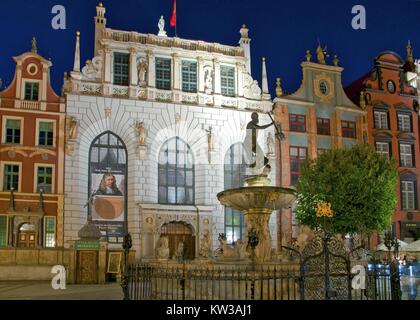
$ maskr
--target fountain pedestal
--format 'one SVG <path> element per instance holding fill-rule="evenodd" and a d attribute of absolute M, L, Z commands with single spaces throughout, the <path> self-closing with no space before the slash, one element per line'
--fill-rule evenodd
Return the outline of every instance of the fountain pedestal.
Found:
<path fill-rule="evenodd" d="M 269 186 L 270 182 L 266 175 L 249 176 L 245 181 L 245 186 L 241 188 L 231 189 L 220 192 L 217 196 L 222 205 L 244 212 L 248 230 L 254 229 L 258 237 L 258 243 L 255 249 L 255 263 L 261 263 L 271 260 L 271 237 L 269 229 L 269 220 L 273 211 L 285 208 L 290 208 L 295 200 L 295 193 L 294 189 Z"/>

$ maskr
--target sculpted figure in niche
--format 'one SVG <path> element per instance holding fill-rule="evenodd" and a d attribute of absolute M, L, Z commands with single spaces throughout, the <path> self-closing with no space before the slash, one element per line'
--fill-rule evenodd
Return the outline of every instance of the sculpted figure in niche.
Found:
<path fill-rule="evenodd" d="M 199 256 L 203 258 L 208 258 L 210 254 L 211 243 L 210 240 L 210 234 L 209 230 L 206 230 L 201 241 L 200 245 L 200 249 Z"/>
<path fill-rule="evenodd" d="M 164 236 L 160 238 L 158 242 L 158 246 L 156 250 L 156 258 L 161 259 L 168 259 L 170 255 L 169 246 L 169 241 L 168 237 Z"/>
<path fill-rule="evenodd" d="M 213 73 L 210 67 L 207 67 L 205 70 L 205 93 L 208 94 L 212 94 L 213 92 Z"/>
<path fill-rule="evenodd" d="M 73 118 L 72 116 L 68 118 L 68 140 L 76 140 L 78 135 L 78 121 L 74 116 Z"/>
<path fill-rule="evenodd" d="M 148 64 L 146 60 L 145 59 L 141 59 L 138 64 L 138 84 L 141 86 L 145 86 L 147 83 L 147 76 Z"/>

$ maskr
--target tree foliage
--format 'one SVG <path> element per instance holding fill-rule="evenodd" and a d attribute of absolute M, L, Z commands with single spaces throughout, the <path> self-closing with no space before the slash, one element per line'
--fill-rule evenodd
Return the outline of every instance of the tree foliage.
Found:
<path fill-rule="evenodd" d="M 302 164 L 300 180 L 297 185 L 297 218 L 300 223 L 308 226 L 313 229 L 323 229 L 331 233 L 350 234 L 370 234 L 374 231 L 381 231 L 389 227 L 392 221 L 392 215 L 397 203 L 396 189 L 398 172 L 396 163 L 394 159 L 389 160 L 385 157 L 380 155 L 368 144 L 362 143 L 349 148 L 328 150 L 314 160 L 309 159 Z M 333 213 L 333 217 L 317 217 L 317 207 L 319 203 L 330 203 Z"/>

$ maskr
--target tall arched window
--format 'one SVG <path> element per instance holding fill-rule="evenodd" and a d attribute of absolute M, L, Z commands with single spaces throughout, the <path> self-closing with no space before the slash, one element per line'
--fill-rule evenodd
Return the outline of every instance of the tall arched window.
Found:
<path fill-rule="evenodd" d="M 159 158 L 159 180 L 158 178 L 159 192 L 158 198 L 160 204 L 194 204 L 195 195 L 194 192 L 194 169 L 193 156 L 190 147 L 182 140 L 178 137 L 175 137 L 165 142 L 160 151 Z"/>
<path fill-rule="evenodd" d="M 224 182 L 225 190 L 228 189 L 242 187 L 244 183 L 246 164 L 243 146 L 243 143 L 238 143 L 231 146 L 225 157 L 224 166 Z M 242 236 L 244 225 L 244 217 L 242 212 L 226 207 L 225 208 L 225 232 L 228 243 L 233 243 L 242 238 Z"/>
<path fill-rule="evenodd" d="M 100 229 L 103 236 L 108 242 L 115 243 L 121 243 L 125 234 L 124 223 L 126 221 L 127 209 L 126 193 L 127 185 L 126 177 L 127 173 L 127 150 L 122 140 L 112 132 L 108 131 L 96 137 L 90 147 L 89 158 L 89 212 L 94 222 Z"/>

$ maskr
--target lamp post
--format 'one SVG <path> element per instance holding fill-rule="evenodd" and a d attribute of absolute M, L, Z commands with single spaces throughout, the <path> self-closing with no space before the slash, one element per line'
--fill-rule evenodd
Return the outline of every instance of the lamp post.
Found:
<path fill-rule="evenodd" d="M 392 300 L 401 300 L 400 280 L 399 269 L 399 265 L 397 260 L 398 254 L 399 245 L 398 240 L 389 230 L 385 235 L 384 243 L 388 250 L 388 258 L 390 271 L 391 293 Z M 392 260 L 391 255 L 392 248 L 394 248 L 394 257 Z"/>

